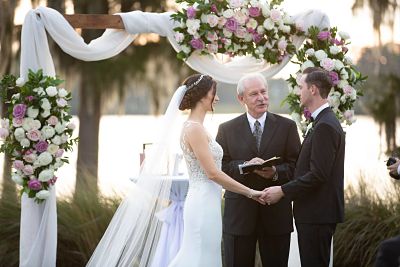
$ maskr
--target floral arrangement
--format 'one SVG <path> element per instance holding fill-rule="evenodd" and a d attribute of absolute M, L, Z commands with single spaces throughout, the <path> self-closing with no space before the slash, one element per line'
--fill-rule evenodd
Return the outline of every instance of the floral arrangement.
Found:
<path fill-rule="evenodd" d="M 292 117 L 304 134 L 311 126 L 311 114 L 307 109 L 303 109 L 300 105 L 299 90 L 298 83 L 299 83 L 302 71 L 308 67 L 320 67 L 329 72 L 333 87 L 328 97 L 329 103 L 339 120 L 343 123 L 350 125 L 355 121 L 353 107 L 356 99 L 362 95 L 361 90 L 356 89 L 356 85 L 363 81 L 368 77 L 363 77 L 361 73 L 355 69 L 352 59 L 346 55 L 348 51 L 347 45 L 350 44 L 350 35 L 344 32 L 337 32 L 337 28 L 333 28 L 321 30 L 314 26 L 309 28 L 306 35 L 307 39 L 302 48 L 298 50 L 296 54 L 297 60 L 292 62 L 299 64 L 300 68 L 294 76 L 292 74 L 288 80 L 289 87 L 289 93 L 284 101 L 288 103 L 292 113 Z"/>
<path fill-rule="evenodd" d="M 41 70 L 35 73 L 29 70 L 28 81 L 8 74 L 0 82 L 1 95 L 8 106 L 8 118 L 1 119 L 0 138 L 4 141 L 0 148 L 0 152 L 10 155 L 12 162 L 12 180 L 22 187 L 21 193 L 25 193 L 39 203 L 48 198 L 50 194 L 49 190 L 55 183 L 57 179 L 55 173 L 64 163 L 68 163 L 68 158 L 63 157 L 64 152 L 72 149 L 73 144 L 77 142 L 77 138 L 71 139 L 75 125 L 69 121 L 73 118 L 69 114 L 70 107 L 68 103 L 72 95 L 63 88 L 56 88 L 63 81 L 56 78 L 45 76 Z M 8 96 L 13 93 L 9 101 Z"/>
<path fill-rule="evenodd" d="M 182 49 L 177 56 L 179 59 L 186 60 L 194 51 L 204 55 L 220 53 L 235 56 L 250 55 L 258 59 L 263 59 L 272 64 L 281 62 L 286 55 L 290 54 L 294 54 L 296 49 L 292 42 L 292 37 L 296 34 L 303 34 L 303 25 L 300 23 L 295 24 L 292 18 L 278 6 L 282 0 L 272 1 L 270 5 L 267 1 L 249 0 L 177 0 L 176 3 L 185 3 L 189 6 L 180 12 L 175 13 L 171 17 L 181 25 L 175 28 L 175 39 Z"/>

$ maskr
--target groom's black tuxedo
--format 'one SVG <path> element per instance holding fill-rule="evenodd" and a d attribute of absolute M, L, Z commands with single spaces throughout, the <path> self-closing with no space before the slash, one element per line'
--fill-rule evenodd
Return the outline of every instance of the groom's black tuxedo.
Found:
<path fill-rule="evenodd" d="M 302 262 L 302 266 L 327 266 L 326 260 L 329 262 L 329 251 L 332 235 L 335 230 L 336 224 L 343 221 L 344 217 L 344 167 L 345 145 L 345 135 L 341 126 L 331 108 L 325 108 L 319 113 L 314 122 L 314 126 L 304 139 L 296 165 L 294 180 L 282 186 L 282 189 L 285 195 L 285 199 L 290 199 L 294 201 L 293 209 L 296 225 L 298 231 L 300 254 Z"/>
<path fill-rule="evenodd" d="M 271 186 L 281 185 L 292 179 L 296 160 L 300 149 L 300 141 L 295 122 L 291 120 L 268 112 L 266 119 L 259 151 L 257 149 L 255 138 L 252 133 L 246 113 L 220 125 L 216 139 L 223 149 L 224 153 L 222 164 L 222 170 L 239 182 L 253 189 L 261 190 Z M 287 262 L 290 240 L 290 234 L 293 230 L 292 219 L 292 209 L 290 200 L 286 199 L 274 205 L 264 206 L 255 201 L 226 190 L 223 223 L 225 256 L 226 266 L 255 266 L 250 264 L 254 259 L 255 243 L 258 238 L 262 260 L 268 259 L 270 266 L 283 266 L 278 263 L 274 265 L 272 262 Z M 268 180 L 255 174 L 242 175 L 239 171 L 238 165 L 256 157 L 267 159 L 276 156 L 281 158 L 281 164 L 276 167 L 278 174 L 278 181 Z M 283 236 L 285 240 L 281 242 L 276 239 Z M 239 242 L 237 237 L 245 237 Z M 281 259 L 275 261 L 273 257 Z M 251 238 L 246 240 L 246 236 Z M 251 258 L 246 260 L 244 257 Z"/>

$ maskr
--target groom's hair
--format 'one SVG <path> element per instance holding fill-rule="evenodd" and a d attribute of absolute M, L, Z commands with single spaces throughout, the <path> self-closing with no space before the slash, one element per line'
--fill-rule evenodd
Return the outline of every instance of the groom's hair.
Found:
<path fill-rule="evenodd" d="M 194 108 L 199 101 L 205 96 L 207 95 L 210 90 L 213 90 L 214 97 L 216 94 L 216 82 L 211 76 L 198 74 L 194 74 L 185 79 L 186 80 L 182 83 L 188 88 L 180 104 L 179 109 L 183 111 L 183 110 L 190 109 Z"/>
<path fill-rule="evenodd" d="M 243 95 L 244 92 L 246 88 L 245 89 L 244 83 L 249 80 L 256 79 L 258 79 L 263 82 L 266 88 L 268 88 L 268 84 L 266 78 L 260 73 L 252 73 L 244 75 L 238 82 L 237 87 L 237 95 Z"/>
<path fill-rule="evenodd" d="M 307 83 L 308 87 L 312 85 L 315 85 L 319 90 L 320 95 L 323 99 L 327 98 L 332 87 L 333 86 L 332 81 L 330 77 L 328 72 L 321 68 L 317 67 L 307 67 L 303 72 L 303 74 L 307 74 L 305 81 Z"/>

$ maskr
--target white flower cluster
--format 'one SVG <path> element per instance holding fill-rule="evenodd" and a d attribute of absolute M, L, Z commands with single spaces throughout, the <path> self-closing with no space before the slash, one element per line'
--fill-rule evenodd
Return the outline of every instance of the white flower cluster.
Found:
<path fill-rule="evenodd" d="M 20 93 L 12 95 L 11 104 L 13 108 L 10 119 L 1 119 L 0 138 L 4 140 L 4 145 L 12 150 L 13 166 L 12 180 L 26 189 L 25 192 L 30 192 L 29 196 L 41 200 L 46 199 L 49 195 L 48 189 L 54 184 L 57 178 L 54 173 L 65 163 L 62 157 L 66 149 L 70 148 L 71 144 L 68 143 L 75 127 L 74 123 L 69 122 L 70 118 L 68 111 L 69 110 L 68 101 L 69 93 L 63 88 L 59 89 L 54 86 L 49 86 L 45 88 L 39 87 L 33 88 L 28 95 Z M 22 78 L 18 78 L 16 84 L 19 87 L 23 87 L 25 83 Z"/>

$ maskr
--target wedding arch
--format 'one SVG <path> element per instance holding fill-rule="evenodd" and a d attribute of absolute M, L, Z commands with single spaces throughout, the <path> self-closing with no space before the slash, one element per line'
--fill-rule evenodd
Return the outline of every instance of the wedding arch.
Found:
<path fill-rule="evenodd" d="M 68 15 L 64 16 L 51 8 L 40 7 L 27 13 L 22 29 L 21 44 L 20 77 L 27 81 L 29 77 L 29 70 L 35 71 L 42 70 L 44 75 L 54 77 L 56 72 L 47 39 L 46 31 L 64 52 L 78 59 L 86 61 L 95 61 L 109 58 L 118 54 L 131 44 L 139 33 L 155 33 L 167 38 L 177 53 L 181 52 L 182 48 L 175 38 L 176 28 L 181 26 L 178 22 L 171 19 L 173 12 L 159 13 L 152 13 L 136 11 L 114 15 Z M 20 257 L 20 266 L 55 266 L 56 260 L 57 234 L 57 222 L 55 189 L 51 188 L 49 197 L 39 206 L 33 199 L 23 194 L 21 202 Z M 287 54 L 277 64 L 271 64 L 266 60 L 249 55 L 220 58 L 216 55 L 204 55 L 194 52 L 184 62 L 198 72 L 210 75 L 218 81 L 235 84 L 245 73 L 260 72 L 267 78 L 271 78 L 281 70 L 291 59 L 291 55 Z M 316 10 L 309 10 L 292 16 L 294 21 L 300 21 L 305 31 L 313 26 L 321 30 L 330 28 L 330 23 L 326 14 Z M 81 28 L 108 28 L 102 36 L 86 44 L 73 28 L 73 26 Z M 294 35 L 291 40 L 297 51 L 306 39 L 305 35 Z"/>

